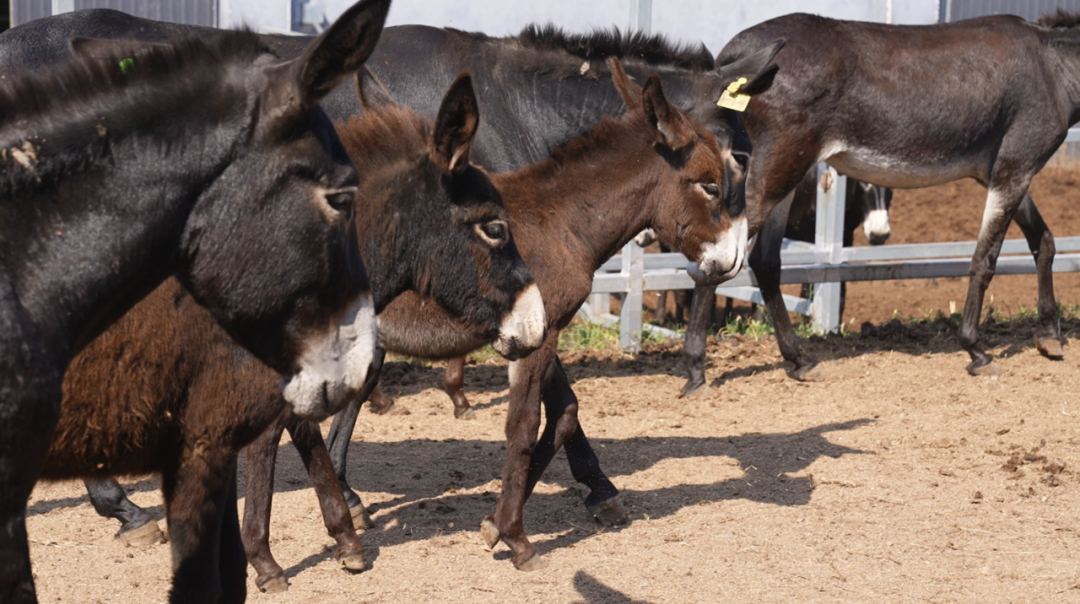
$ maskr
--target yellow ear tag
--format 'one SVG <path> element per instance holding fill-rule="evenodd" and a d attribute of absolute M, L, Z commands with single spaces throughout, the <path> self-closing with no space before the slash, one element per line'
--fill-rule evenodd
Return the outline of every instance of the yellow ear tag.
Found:
<path fill-rule="evenodd" d="M 739 94 L 740 87 L 748 82 L 745 77 L 741 77 L 736 81 L 731 83 L 720 97 L 717 103 L 718 106 L 740 112 L 744 112 L 748 104 L 751 96 L 747 94 Z"/>

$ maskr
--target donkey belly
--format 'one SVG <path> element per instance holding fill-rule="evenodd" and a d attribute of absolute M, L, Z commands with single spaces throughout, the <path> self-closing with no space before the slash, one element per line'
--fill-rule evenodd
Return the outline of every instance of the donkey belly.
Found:
<path fill-rule="evenodd" d="M 921 157 L 896 155 L 863 148 L 846 148 L 841 145 L 826 146 L 822 154 L 824 161 L 843 174 L 869 183 L 892 188 L 920 188 L 938 185 L 968 177 L 980 178 L 988 172 L 982 165 L 982 158 L 977 156 L 925 154 Z M 831 152 L 830 147 L 838 150 Z"/>

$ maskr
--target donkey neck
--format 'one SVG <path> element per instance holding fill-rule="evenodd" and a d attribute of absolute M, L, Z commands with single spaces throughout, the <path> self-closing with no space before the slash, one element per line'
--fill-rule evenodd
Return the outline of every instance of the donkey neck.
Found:
<path fill-rule="evenodd" d="M 1070 127 L 1080 121 L 1080 27 L 1075 28 L 1051 30 L 1045 40 L 1048 46 L 1048 59 L 1049 69 L 1054 79 L 1067 115 L 1068 124 Z"/>
<path fill-rule="evenodd" d="M 236 147 L 247 135 L 251 103 L 238 103 L 229 116 L 210 128 L 204 123 L 183 128 L 183 107 L 214 100 L 209 91 L 222 89 L 221 82 L 209 81 L 205 88 L 196 88 L 157 107 L 161 115 L 172 115 L 169 134 L 163 134 L 150 122 L 125 120 L 127 106 L 99 112 L 93 122 L 65 123 L 53 115 L 19 134 L 23 144 L 13 143 L 10 129 L 3 132 L 6 157 L 0 168 L 17 185 L 0 196 L 0 268 L 10 275 L 20 304 L 60 359 L 69 358 L 185 263 L 187 254 L 182 250 L 188 219 L 207 186 L 224 170 Z M 81 148 L 56 148 L 55 140 L 81 143 Z M 187 112 L 188 121 L 198 115 Z"/>
<path fill-rule="evenodd" d="M 593 272 L 638 233 L 651 225 L 657 213 L 657 202 L 653 193 L 658 186 L 661 171 L 670 169 L 654 148 L 653 132 L 640 112 L 634 112 L 616 120 L 608 118 L 588 135 L 574 140 L 543 162 L 513 173 L 496 175 L 493 179 L 502 194 L 511 219 L 514 236 L 530 268 L 537 264 L 531 260 L 552 242 L 573 248 L 575 263 Z"/>

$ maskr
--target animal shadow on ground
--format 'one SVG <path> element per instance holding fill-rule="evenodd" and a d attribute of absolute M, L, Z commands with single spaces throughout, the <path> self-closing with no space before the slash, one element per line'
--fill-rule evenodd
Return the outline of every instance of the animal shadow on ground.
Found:
<path fill-rule="evenodd" d="M 640 490 L 624 489 L 621 496 L 633 520 L 664 518 L 690 506 L 708 502 L 742 499 L 782 506 L 808 505 L 815 486 L 813 476 L 793 476 L 821 458 L 873 453 L 832 443 L 825 436 L 830 432 L 853 430 L 873 422 L 869 418 L 816 426 L 792 433 L 751 433 L 721 437 L 640 437 L 625 439 L 591 439 L 612 480 L 648 470 L 663 461 L 724 456 L 735 462 L 715 461 L 715 468 L 727 477 L 712 481 L 708 475 L 696 477 L 695 483 Z M 418 439 L 384 443 L 353 441 L 348 481 L 362 493 L 378 493 L 382 501 L 368 506 L 377 527 L 364 533 L 365 551 L 371 563 L 376 563 L 381 548 L 442 535 L 473 531 L 495 505 L 503 456 L 502 443 L 490 441 Z M 539 490 L 529 499 L 530 528 L 541 553 L 571 546 L 598 533 L 600 529 L 581 503 L 585 490 L 572 479 L 564 459 L 554 461 Z M 278 456 L 278 477 L 290 476 L 288 480 L 275 479 L 276 492 L 308 488 L 299 459 L 291 445 L 283 445 Z M 330 548 L 310 556 L 286 571 L 289 577 L 332 556 Z M 495 553 L 496 560 L 510 556 L 506 550 Z M 625 527 L 613 527 L 602 530 L 619 531 Z"/>
<path fill-rule="evenodd" d="M 576 602 L 573 604 L 604 604 L 615 602 L 626 604 L 651 604 L 645 600 L 634 599 L 627 595 L 603 584 L 583 571 L 579 571 L 575 574 L 573 582 L 575 588 L 584 599 L 580 603 Z"/>

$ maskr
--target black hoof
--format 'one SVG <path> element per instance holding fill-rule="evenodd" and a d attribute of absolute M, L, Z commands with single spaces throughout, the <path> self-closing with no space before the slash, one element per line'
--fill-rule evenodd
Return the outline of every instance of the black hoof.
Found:
<path fill-rule="evenodd" d="M 686 398 L 697 395 L 706 393 L 705 382 L 703 378 L 689 379 L 680 391 L 679 398 Z"/>
<path fill-rule="evenodd" d="M 966 369 L 969 374 L 976 377 L 996 377 L 1000 375 L 1000 369 L 992 359 L 988 360 L 988 361 L 981 363 L 977 361 L 973 361 L 968 365 Z"/>
<path fill-rule="evenodd" d="M 795 369 L 790 372 L 790 377 L 799 381 L 806 382 L 819 382 L 824 380 L 824 374 L 817 362 L 811 361 L 801 365 L 797 365 Z"/>

